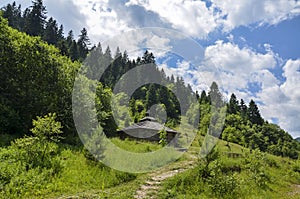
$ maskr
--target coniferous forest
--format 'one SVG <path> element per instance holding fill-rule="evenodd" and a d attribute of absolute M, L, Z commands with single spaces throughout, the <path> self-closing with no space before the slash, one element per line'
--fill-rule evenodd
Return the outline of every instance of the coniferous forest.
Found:
<path fill-rule="evenodd" d="M 109 46 L 102 49 L 101 44 L 94 45 L 90 43 L 87 31 L 84 27 L 76 40 L 72 30 L 64 37 L 64 26 L 48 15 L 42 0 L 34 0 L 29 8 L 23 8 L 14 2 L 3 7 L 0 12 L 0 164 L 0 198 L 53 198 L 73 196 L 84 198 L 133 198 L 136 191 L 146 178 L 148 174 L 132 174 L 114 170 L 97 161 L 83 146 L 77 134 L 73 119 L 72 108 L 72 95 L 75 78 L 83 62 L 89 55 L 94 62 L 86 63 L 92 68 L 107 66 L 101 78 L 97 82 L 96 102 L 97 118 L 103 129 L 113 142 L 126 149 L 136 152 L 148 152 L 162 148 L 161 144 L 131 140 L 121 140 L 115 136 L 115 131 L 120 130 L 113 117 L 110 103 L 116 82 L 128 71 L 147 63 L 156 70 L 155 75 L 162 77 L 167 87 L 162 87 L 156 84 L 147 84 L 137 89 L 130 97 L 124 93 L 115 97 L 129 100 L 130 115 L 121 115 L 121 124 L 129 125 L 142 119 L 151 106 L 157 104 L 164 106 L 167 113 L 166 126 L 175 129 L 180 122 L 182 111 L 189 115 L 189 107 L 181 107 L 174 94 L 167 88 L 173 86 L 183 95 L 196 97 L 199 107 L 200 116 L 199 121 L 187 121 L 192 124 L 196 123 L 198 127 L 197 135 L 188 154 L 194 154 L 193 149 L 201 147 L 201 141 L 208 131 L 211 116 L 211 96 L 217 96 L 221 104 L 220 108 L 227 112 L 219 143 L 206 158 L 194 160 L 193 167 L 161 183 L 161 188 L 153 196 L 160 198 L 282 198 L 286 195 L 297 198 L 294 187 L 300 185 L 300 165 L 299 158 L 300 144 L 292 136 L 277 125 L 264 120 L 260 113 L 258 104 L 252 100 L 248 103 L 232 94 L 228 102 L 223 99 L 217 83 L 212 81 L 209 91 L 193 91 L 191 85 L 187 85 L 181 77 L 167 76 L 163 70 L 158 68 L 154 54 L 147 50 L 139 57 L 129 60 L 127 52 L 111 51 Z M 189 156 L 185 155 L 178 163 L 189 160 Z M 121 191 L 124 195 L 115 195 Z M 120 106 L 121 113 L 124 107 Z"/>

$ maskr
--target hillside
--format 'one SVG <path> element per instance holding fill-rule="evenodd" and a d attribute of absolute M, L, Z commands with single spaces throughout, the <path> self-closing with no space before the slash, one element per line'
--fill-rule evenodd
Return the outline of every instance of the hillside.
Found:
<path fill-rule="evenodd" d="M 64 54 L 57 47 L 40 35 L 31 35 L 33 27 L 28 26 L 27 32 L 23 30 L 17 31 L 11 22 L 0 16 L 0 178 L 0 198 L 70 198 L 74 197 L 85 198 L 129 198 L 150 196 L 154 198 L 196 198 L 200 196 L 206 198 L 299 198 L 300 172 L 299 158 L 300 144 L 278 125 L 267 122 L 260 114 L 259 108 L 253 99 L 246 105 L 243 99 L 237 99 L 234 93 L 228 102 L 223 100 L 221 93 L 216 82 L 212 82 L 208 91 L 194 91 L 179 77 L 168 77 L 158 67 L 153 53 L 146 50 L 142 56 L 130 61 L 126 52 L 117 51 L 113 57 L 109 47 L 103 52 L 100 44 L 94 49 L 85 48 L 86 54 L 82 57 L 73 58 L 71 54 Z M 94 62 L 86 62 L 92 69 L 84 73 L 93 76 L 94 70 L 102 70 L 104 74 L 101 79 L 78 76 L 88 85 L 96 84 L 95 110 L 99 124 L 103 127 L 101 134 L 107 135 L 112 143 L 124 150 L 139 153 L 148 153 L 164 148 L 166 138 L 162 135 L 159 143 L 154 143 L 126 139 L 122 140 L 114 135 L 119 128 L 114 118 L 110 101 L 114 98 L 128 100 L 130 111 L 126 115 L 126 107 L 120 103 L 116 105 L 120 113 L 119 122 L 126 126 L 141 119 L 153 105 L 159 104 L 166 109 L 166 126 L 176 129 L 183 120 L 198 127 L 196 137 L 188 151 L 179 160 L 151 173 L 135 174 L 117 171 L 98 161 L 83 145 L 77 134 L 73 118 L 72 95 L 75 78 L 85 55 Z M 112 90 L 124 73 L 146 64 L 154 70 L 152 75 L 161 77 L 166 86 L 147 84 L 140 87 L 130 96 L 124 93 L 115 96 Z M 219 126 L 222 130 L 217 146 L 207 156 L 200 158 L 200 151 L 204 137 L 208 132 L 212 137 Z M 188 106 L 180 103 L 170 88 L 176 88 L 178 92 L 187 97 L 185 102 L 191 102 L 193 97 L 197 98 L 196 105 Z M 224 125 L 217 119 L 211 124 L 211 118 L 217 118 L 213 110 L 214 103 L 218 103 L 217 112 L 227 113 Z M 200 120 L 191 120 L 194 107 L 199 107 Z M 82 88 L 81 96 L 90 96 L 92 91 Z M 99 156 L 109 155 L 101 145 Z M 83 105 L 80 114 L 90 114 Z M 144 82 L 141 74 L 135 81 Z M 158 185 L 149 185 L 149 179 Z M 149 160 L 149 165 L 158 164 Z M 146 192 L 142 186 L 150 187 Z"/>

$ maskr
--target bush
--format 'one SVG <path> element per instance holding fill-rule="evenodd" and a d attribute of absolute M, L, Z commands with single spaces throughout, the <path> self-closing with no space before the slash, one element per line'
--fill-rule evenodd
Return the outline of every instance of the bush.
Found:
<path fill-rule="evenodd" d="M 212 162 L 209 168 L 210 177 L 208 179 L 208 183 L 212 193 L 217 197 L 220 198 L 232 198 L 237 195 L 236 194 L 236 190 L 238 186 L 238 183 L 233 173 L 224 174 L 222 171 L 222 166 L 219 160 L 215 160 L 217 161 Z"/>
<path fill-rule="evenodd" d="M 62 128 L 59 122 L 55 121 L 57 115 L 53 114 L 49 114 L 42 118 L 40 117 L 33 121 L 33 129 L 31 130 L 34 136 L 30 137 L 25 137 L 17 139 L 7 148 L 2 148 L 0 151 L 0 193 L 7 198 L 27 197 L 23 193 L 32 194 L 32 189 L 38 190 L 46 183 L 50 181 L 52 176 L 57 174 L 62 170 L 61 161 L 59 157 L 59 148 L 56 142 L 59 142 L 59 136 L 62 132 L 59 130 Z M 27 195 L 28 197 L 33 195 Z"/>
<path fill-rule="evenodd" d="M 267 167 L 266 162 L 266 155 L 258 150 L 253 150 L 253 152 L 251 153 L 246 154 L 245 163 L 245 168 L 249 171 L 250 179 L 254 180 L 254 181 L 258 187 L 263 188 L 267 188 L 267 183 L 270 182 L 270 177 L 267 173 L 265 169 Z"/>
<path fill-rule="evenodd" d="M 297 160 L 295 164 L 292 166 L 292 170 L 295 172 L 300 173 L 300 160 Z"/>

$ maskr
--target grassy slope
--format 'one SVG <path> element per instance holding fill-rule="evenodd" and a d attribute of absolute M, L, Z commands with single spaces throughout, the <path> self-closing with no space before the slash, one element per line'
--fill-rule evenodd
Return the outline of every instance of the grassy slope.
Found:
<path fill-rule="evenodd" d="M 245 156 L 245 153 L 249 153 L 249 149 L 244 148 L 236 144 L 230 143 L 230 149 L 226 146 L 227 142 L 220 140 L 217 145 L 220 152 L 220 161 L 224 167 L 233 168 L 231 167 L 237 166 L 241 168 L 241 172 L 234 172 L 234 175 L 238 182 L 237 193 L 238 191 L 237 198 L 247 198 L 251 199 L 262 198 L 262 199 L 269 198 L 300 198 L 299 188 L 300 180 L 300 176 L 299 171 L 295 172 L 299 167 L 299 160 L 292 160 L 288 158 L 284 158 L 266 154 L 264 171 L 270 178 L 270 182 L 268 182 L 266 188 L 262 188 L 249 178 L 249 169 L 245 165 L 243 157 L 235 158 L 227 157 L 226 153 L 239 153 Z M 195 190 L 191 190 L 192 194 L 186 194 L 179 193 L 176 189 L 181 187 L 175 183 L 182 182 L 182 179 L 191 178 L 197 171 L 197 169 L 191 169 L 166 181 L 160 190 L 159 194 L 159 198 L 168 198 L 169 193 L 176 194 L 171 197 L 182 198 L 214 198 L 212 191 L 207 188 L 204 188 L 204 192 L 195 195 Z M 190 152 L 200 150 L 198 142 L 194 142 Z M 193 187 L 189 187 L 185 185 L 184 189 L 196 189 Z M 173 193 L 170 187 L 174 188 Z"/>
<path fill-rule="evenodd" d="M 52 198 L 76 196 L 80 198 L 116 198 L 123 199 L 132 198 L 136 191 L 146 180 L 148 174 L 144 174 L 134 175 L 109 169 L 98 163 L 99 164 L 86 160 L 81 149 L 68 147 L 64 144 L 60 157 L 63 167 L 59 175 L 53 177 L 52 180 L 41 188 L 33 186 L 32 188 L 25 191 L 22 198 Z M 265 169 L 270 177 L 271 181 L 268 185 L 268 189 L 262 189 L 258 187 L 254 183 L 247 180 L 248 173 L 247 169 L 243 168 L 243 158 L 228 158 L 221 152 L 229 152 L 229 148 L 226 146 L 227 142 L 219 141 L 218 147 L 221 154 L 220 161 L 225 165 L 229 167 L 234 165 L 238 165 L 242 167 L 242 172 L 235 174 L 240 184 L 238 188 L 241 198 L 299 198 L 296 185 L 300 184 L 300 177 L 299 172 L 292 171 L 300 167 L 299 162 L 285 158 L 278 157 L 267 154 L 267 165 Z M 129 149 L 135 152 L 146 152 L 156 150 L 161 147 L 151 143 L 138 142 L 128 140 L 122 141 L 116 138 L 111 141 L 123 149 Z M 167 198 L 166 194 L 169 190 L 168 186 L 176 187 L 173 183 L 179 179 L 189 177 L 195 170 L 191 169 L 166 181 L 160 191 L 160 198 Z M 193 156 L 197 155 L 200 149 L 198 142 L 196 140 L 186 155 L 178 160 L 176 164 L 181 161 L 185 161 Z M 230 153 L 238 153 L 245 154 L 249 150 L 235 144 L 230 143 L 231 150 Z M 209 189 L 201 195 L 202 198 L 211 198 L 212 196 Z M 192 195 L 178 194 L 176 198 L 193 198 Z M 201 197 L 198 195 L 193 196 L 196 198 Z"/>

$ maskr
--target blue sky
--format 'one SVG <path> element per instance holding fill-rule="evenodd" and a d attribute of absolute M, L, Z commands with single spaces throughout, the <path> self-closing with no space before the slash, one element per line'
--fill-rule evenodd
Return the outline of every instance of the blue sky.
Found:
<path fill-rule="evenodd" d="M 160 67 L 164 68 L 167 74 L 182 76 L 196 90 L 207 89 L 208 81 L 221 80 L 220 86 L 224 94 L 228 96 L 233 92 L 248 103 L 252 98 L 257 102 L 264 118 L 277 123 L 295 137 L 300 136 L 300 40 L 299 34 L 300 30 L 300 2 L 292 0 L 217 0 L 203 1 L 181 0 L 165 0 L 161 1 L 151 0 L 91 0 L 87 1 L 77 0 L 44 0 L 49 16 L 53 16 L 60 23 L 64 24 L 66 32 L 72 28 L 77 36 L 83 27 L 87 27 L 90 38 L 93 43 L 102 42 L 112 37 L 137 28 L 154 27 L 167 28 L 178 31 L 193 39 L 203 46 L 203 52 L 199 52 L 202 62 L 194 65 L 187 60 L 172 61 L 172 67 L 168 66 L 167 62 L 160 61 Z M 124 48 L 141 48 L 140 42 L 151 43 L 153 48 L 162 49 L 172 49 L 172 38 L 159 37 L 152 34 L 145 36 L 136 35 L 126 40 L 135 40 L 129 44 L 124 40 L 119 43 Z M 156 56 L 162 60 L 170 55 L 154 49 Z M 18 0 L 15 2 L 23 4 L 23 8 L 31 4 L 29 0 Z M 189 46 L 181 46 L 187 52 L 193 52 Z M 0 6 L 6 5 L 11 0 L 2 0 Z M 215 71 L 207 70 L 213 68 L 218 68 L 217 77 Z M 138 55 L 133 53 L 132 57 Z"/>

